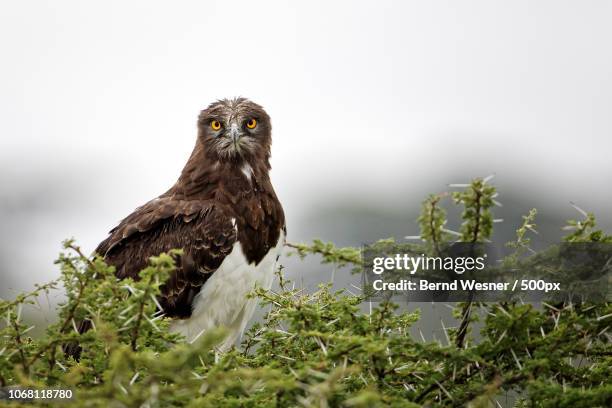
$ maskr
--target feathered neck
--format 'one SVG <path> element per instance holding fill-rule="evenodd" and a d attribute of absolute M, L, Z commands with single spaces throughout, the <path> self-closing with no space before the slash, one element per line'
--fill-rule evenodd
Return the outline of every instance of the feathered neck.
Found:
<path fill-rule="evenodd" d="M 194 148 L 177 181 L 164 195 L 172 195 L 187 199 L 197 198 L 203 199 L 214 193 L 214 190 L 223 185 L 232 185 L 231 190 L 245 192 L 260 184 L 267 184 L 269 180 L 269 173 L 270 167 L 268 157 L 258 163 L 251 163 L 241 158 L 234 161 L 220 161 L 205 150 L 199 141 Z"/>

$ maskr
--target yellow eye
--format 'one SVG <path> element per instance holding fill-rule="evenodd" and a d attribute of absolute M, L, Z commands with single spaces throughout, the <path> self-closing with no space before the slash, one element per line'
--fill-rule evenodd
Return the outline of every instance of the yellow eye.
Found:
<path fill-rule="evenodd" d="M 257 125 L 257 120 L 253 118 L 252 118 L 246 123 L 247 128 L 252 129 L 254 129 Z"/>
<path fill-rule="evenodd" d="M 221 129 L 221 123 L 219 121 L 215 120 L 213 120 L 210 125 L 213 130 L 217 131 Z"/>

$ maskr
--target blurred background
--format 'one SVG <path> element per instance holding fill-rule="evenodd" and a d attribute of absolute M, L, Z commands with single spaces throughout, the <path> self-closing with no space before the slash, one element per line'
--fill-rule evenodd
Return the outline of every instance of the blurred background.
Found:
<path fill-rule="evenodd" d="M 93 250 L 112 226 L 138 206 L 165 191 L 175 181 L 194 144 L 197 113 L 217 98 L 243 95 L 265 106 L 273 121 L 272 179 L 287 214 L 288 240 L 295 242 L 319 238 L 343 245 L 357 245 L 380 238 L 418 234 L 415 218 L 426 194 L 448 190 L 447 183 L 461 183 L 494 173 L 503 207 L 496 209 L 498 241 L 511 238 L 522 214 L 537 206 L 541 238 L 556 241 L 565 219 L 581 216 L 569 204 L 570 200 L 597 215 L 603 228 L 612 231 L 611 193 L 612 73 L 612 3 L 603 1 L 279 1 L 120 1 L 88 2 L 76 1 L 1 2 L 0 13 L 0 297 L 7 297 L 59 276 L 54 261 L 64 238 L 74 237 L 87 253 Z M 284 258 L 289 275 L 307 287 L 331 278 L 331 268 Z M 338 288 L 358 279 L 338 270 L 333 274 Z M 458 229 L 459 221 L 454 217 L 448 227 Z"/>

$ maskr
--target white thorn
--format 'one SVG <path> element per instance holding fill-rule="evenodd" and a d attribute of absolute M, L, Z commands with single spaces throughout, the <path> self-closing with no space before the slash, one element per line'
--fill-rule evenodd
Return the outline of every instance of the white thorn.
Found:
<path fill-rule="evenodd" d="M 411 236 L 405 236 L 404 239 L 411 240 L 422 240 L 422 237 L 419 235 L 413 235 Z"/>
<path fill-rule="evenodd" d="M 483 179 L 483 182 L 486 183 L 495 177 L 496 174 L 494 173 L 488 176 Z"/>
<path fill-rule="evenodd" d="M 444 232 L 448 233 L 452 235 L 459 236 L 461 237 L 462 235 L 461 233 L 448 229 L 444 228 L 440 229 Z"/>
<path fill-rule="evenodd" d="M 134 383 L 137 379 L 139 376 L 139 372 L 136 372 L 132 378 L 129 383 L 130 386 L 134 384 Z"/>
<path fill-rule="evenodd" d="M 579 207 L 573 202 L 570 201 L 570 205 L 585 217 L 588 217 L 588 215 L 586 211 Z"/>

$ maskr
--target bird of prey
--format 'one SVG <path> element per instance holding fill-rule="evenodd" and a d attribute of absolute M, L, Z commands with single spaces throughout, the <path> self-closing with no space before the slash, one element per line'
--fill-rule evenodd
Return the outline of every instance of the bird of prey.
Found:
<path fill-rule="evenodd" d="M 219 348 L 228 349 L 240 335 L 254 312 L 257 300 L 246 298 L 256 285 L 269 289 L 273 280 L 275 265 L 283 247 L 286 233 L 284 213 L 270 180 L 271 121 L 268 115 L 262 107 L 245 98 L 217 100 L 201 112 L 197 124 L 198 133 L 195 147 L 175 184 L 165 193 L 141 206 L 120 222 L 98 246 L 96 252 L 116 268 L 117 278 L 138 277 L 138 272 L 146 266 L 149 258 L 175 248 L 183 249 L 183 253 L 177 261 L 177 269 L 163 285 L 159 302 L 167 316 L 174 318 L 171 330 L 182 334 L 191 341 L 209 328 L 225 326 L 229 333 Z"/>

